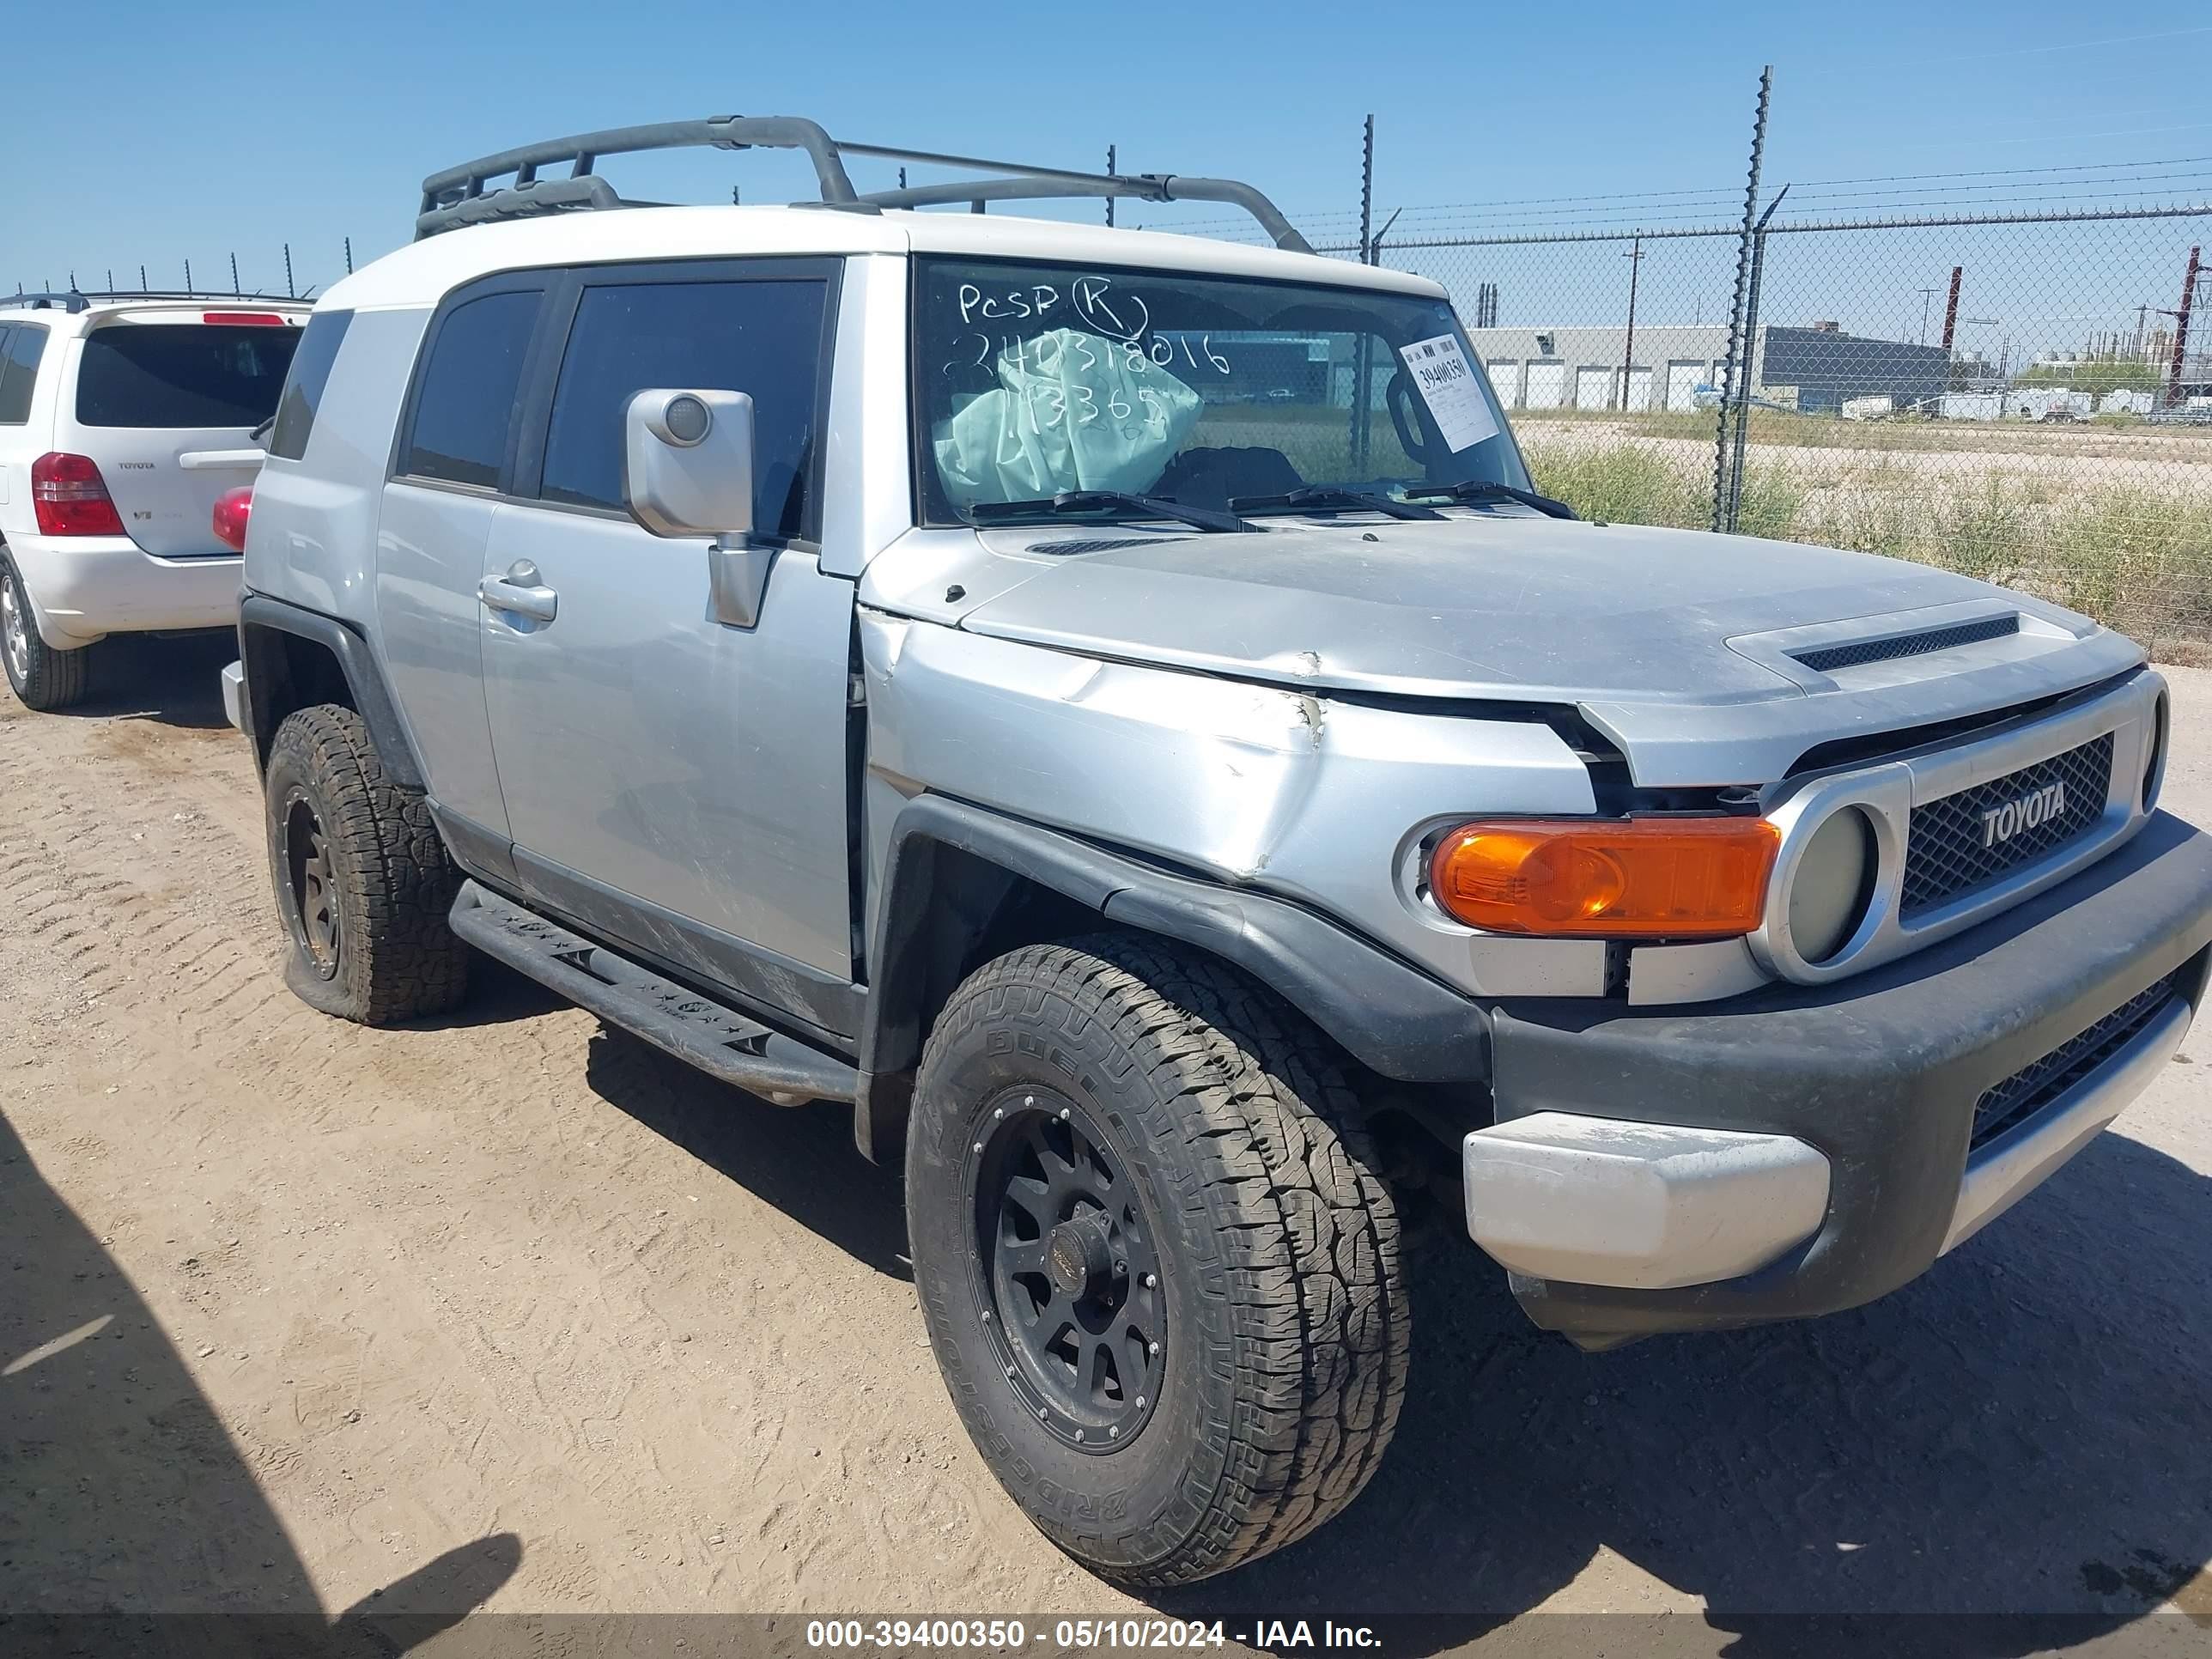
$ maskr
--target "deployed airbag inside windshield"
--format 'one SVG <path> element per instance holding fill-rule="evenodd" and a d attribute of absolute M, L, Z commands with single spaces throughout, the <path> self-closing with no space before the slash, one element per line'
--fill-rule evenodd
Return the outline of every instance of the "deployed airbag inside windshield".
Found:
<path fill-rule="evenodd" d="M 945 493 L 954 506 L 1035 500 L 1073 489 L 1143 492 L 1155 483 L 1200 416 L 1202 399 L 1186 382 L 1150 362 L 1133 372 L 1128 349 L 1079 329 L 1061 327 L 1009 343 L 997 354 L 997 386 L 972 396 L 931 429 L 936 462 Z"/>

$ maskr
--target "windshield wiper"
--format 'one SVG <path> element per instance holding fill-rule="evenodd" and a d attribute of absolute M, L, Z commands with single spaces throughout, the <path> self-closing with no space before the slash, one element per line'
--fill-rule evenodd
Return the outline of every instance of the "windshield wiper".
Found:
<path fill-rule="evenodd" d="M 1210 532 L 1244 532 L 1255 528 L 1236 514 L 1188 506 L 1166 499 L 1115 490 L 1080 489 L 1060 491 L 1048 499 L 976 504 L 969 511 L 976 523 L 1048 515 L 1119 510 L 1127 514 L 1169 519 Z"/>
<path fill-rule="evenodd" d="M 1306 485 L 1281 494 L 1232 497 L 1228 505 L 1237 512 L 1370 510 L 1395 520 L 1437 520 L 1444 516 L 1432 508 L 1391 500 L 1387 495 L 1332 485 Z"/>
<path fill-rule="evenodd" d="M 1528 506 L 1550 517 L 1574 520 L 1580 517 L 1569 505 L 1549 497 L 1500 483 L 1472 481 L 1444 485 L 1415 485 L 1407 487 L 1407 498 L 1442 499 L 1458 505 L 1471 505 L 1486 501 L 1511 501 Z"/>

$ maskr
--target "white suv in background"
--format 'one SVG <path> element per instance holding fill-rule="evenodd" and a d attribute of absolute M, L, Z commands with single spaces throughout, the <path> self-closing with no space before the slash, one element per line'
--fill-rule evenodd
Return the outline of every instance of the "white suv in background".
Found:
<path fill-rule="evenodd" d="M 88 690 L 88 647 L 110 633 L 181 631 L 234 624 L 240 557 L 212 527 L 216 501 L 258 471 L 255 431 L 272 416 L 310 306 L 304 302 L 223 298 L 70 294 L 0 298 L 0 657 L 15 696 L 32 709 L 61 709 Z"/>

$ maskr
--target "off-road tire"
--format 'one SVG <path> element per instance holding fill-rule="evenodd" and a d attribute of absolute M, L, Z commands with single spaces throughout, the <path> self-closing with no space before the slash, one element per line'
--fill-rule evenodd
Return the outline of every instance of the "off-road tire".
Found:
<path fill-rule="evenodd" d="M 1133 1586 L 1164 1587 L 1216 1575 L 1292 1542 L 1349 1505 L 1373 1474 L 1394 1431 L 1406 1388 L 1409 1328 L 1396 1213 L 1340 1063 L 1325 1038 L 1273 993 L 1214 959 L 1142 936 L 1111 933 L 1017 951 L 981 967 L 957 988 L 931 1030 L 918 1076 L 905 1176 L 918 1296 L 941 1371 L 974 1440 L 1000 1483 L 1054 1542 L 1102 1577 Z M 1103 1132 L 1106 1159 L 1126 1164 L 1152 1230 L 1165 1294 L 1158 1401 L 1126 1443 L 1083 1449 L 1048 1431 L 1008 1359 L 1022 1360 L 989 1273 L 991 1160 L 979 1150 L 1007 1127 L 993 1115 L 1039 1099 L 1086 1116 Z"/>
<path fill-rule="evenodd" d="M 26 708 L 40 712 L 59 711 L 80 702 L 88 692 L 90 648 L 58 649 L 46 643 L 40 635 L 27 592 L 12 560 L 0 550 L 0 581 L 5 590 L 0 602 L 10 614 L 4 632 L 0 632 L 0 659 L 13 693 Z"/>
<path fill-rule="evenodd" d="M 426 797 L 391 780 L 362 716 L 349 708 L 326 703 L 298 710 L 283 720 L 272 742 L 264 773 L 267 832 L 276 900 L 287 940 L 286 982 L 303 1000 L 326 1013 L 368 1025 L 386 1024 L 450 1010 L 465 995 L 468 951 L 447 922 L 459 878 L 431 818 Z M 319 848 L 318 879 L 306 884 L 309 912 L 327 916 L 328 928 L 315 930 L 303 916 L 303 884 L 297 860 L 310 845 Z M 302 814 L 310 814 L 319 833 L 304 833 Z M 330 946 L 318 955 L 317 938 Z"/>

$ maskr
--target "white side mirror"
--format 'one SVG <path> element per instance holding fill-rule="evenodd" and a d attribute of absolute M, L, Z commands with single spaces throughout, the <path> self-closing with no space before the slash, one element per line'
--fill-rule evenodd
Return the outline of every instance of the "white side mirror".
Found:
<path fill-rule="evenodd" d="M 754 428 L 752 399 L 732 390 L 662 389 L 642 390 L 632 398 L 625 412 L 623 495 L 626 506 L 641 527 L 659 537 L 709 537 L 710 605 L 716 621 L 748 629 L 757 623 L 775 551 L 745 544 L 753 528 Z"/>

